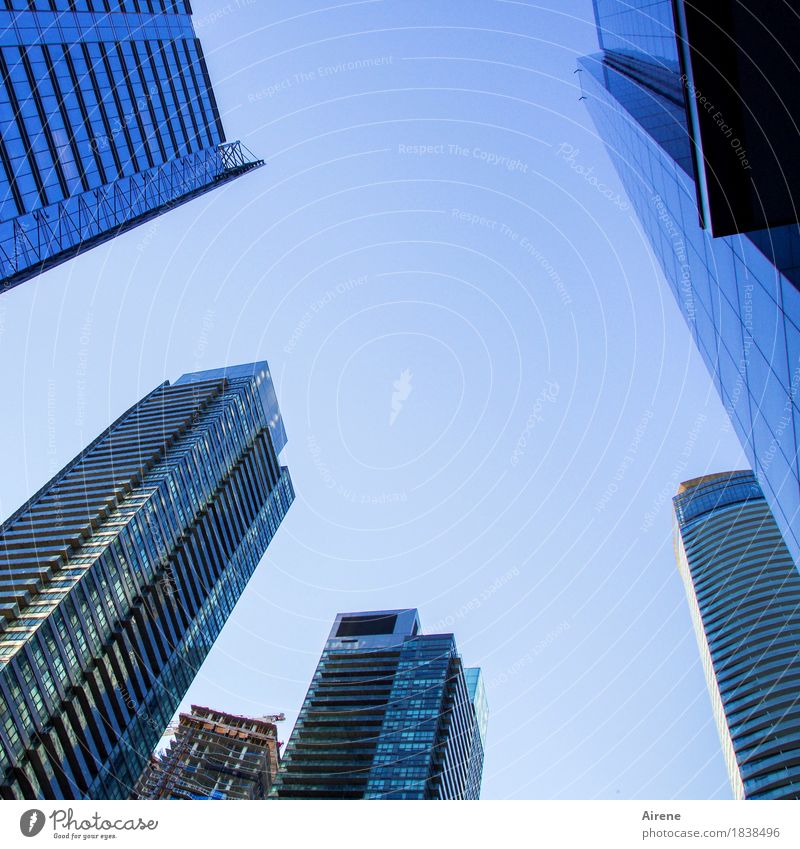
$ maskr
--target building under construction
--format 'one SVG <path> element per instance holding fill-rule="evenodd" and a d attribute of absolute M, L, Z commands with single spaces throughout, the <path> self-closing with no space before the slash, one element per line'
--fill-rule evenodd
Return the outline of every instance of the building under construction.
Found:
<path fill-rule="evenodd" d="M 178 722 L 172 727 L 175 733 L 167 749 L 159 755 L 154 755 L 137 783 L 133 799 L 234 799 L 255 800 L 267 798 L 279 765 L 279 745 L 275 723 L 284 719 L 284 714 L 256 718 L 234 715 L 218 710 L 192 705 L 190 713 L 181 713 Z"/>

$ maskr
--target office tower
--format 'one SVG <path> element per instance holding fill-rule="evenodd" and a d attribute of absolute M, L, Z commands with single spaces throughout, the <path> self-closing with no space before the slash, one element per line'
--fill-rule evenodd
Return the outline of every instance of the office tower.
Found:
<path fill-rule="evenodd" d="M 416 609 L 338 614 L 289 741 L 271 796 L 281 799 L 479 799 L 488 711 L 480 669 L 463 669 L 453 634 L 422 635 Z"/>
<path fill-rule="evenodd" d="M 195 37 L 188 0 L 7 0 L 0 25 L 0 293 L 79 253 L 261 165 L 239 141 L 227 143 L 199 40 Z"/>
<path fill-rule="evenodd" d="M 275 722 L 284 719 L 283 715 L 255 718 L 230 714 L 223 711 L 192 705 L 190 713 L 181 713 L 173 737 L 165 753 L 152 756 L 137 784 L 134 797 L 140 799 L 214 799 L 265 800 L 275 776 L 279 761 L 279 746 Z"/>
<path fill-rule="evenodd" d="M 793 62 L 800 21 L 792 4 L 731 0 L 594 0 L 601 53 L 581 60 L 579 77 L 586 103 L 674 294 L 795 560 L 800 556 L 800 396 L 800 235 L 794 201 L 800 191 L 797 118 L 800 113 L 800 72 Z M 575 156 L 569 145 L 562 145 L 561 156 Z"/>
<path fill-rule="evenodd" d="M 128 798 L 149 757 L 263 555 L 294 497 L 289 472 L 277 459 L 287 439 L 266 362 L 183 375 L 175 384 L 163 383 L 128 410 L 0 526 L 0 798 Z"/>
<path fill-rule="evenodd" d="M 682 484 L 674 501 L 677 523 L 675 543 L 679 569 L 685 586 L 734 796 L 739 799 L 800 799 L 800 617 L 800 577 L 754 475 L 749 470 L 708 475 Z"/>

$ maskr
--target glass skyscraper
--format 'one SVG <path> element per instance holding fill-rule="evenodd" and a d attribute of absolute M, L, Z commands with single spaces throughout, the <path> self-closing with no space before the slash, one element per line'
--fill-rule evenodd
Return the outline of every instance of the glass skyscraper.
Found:
<path fill-rule="evenodd" d="M 261 164 L 238 142 L 227 143 L 199 40 L 194 35 L 189 0 L 5 0 L 0 20 L 0 292 Z"/>
<path fill-rule="evenodd" d="M 0 797 L 127 799 L 162 734 L 263 555 L 294 497 L 289 472 L 277 459 L 287 440 L 268 368 L 263 362 L 185 375 L 173 384 L 163 383 L 126 412 L 0 526 Z"/>
<path fill-rule="evenodd" d="M 192 704 L 191 713 L 181 713 L 173 736 L 164 754 L 153 756 L 138 782 L 132 798 L 154 800 L 262 800 L 266 798 L 276 774 L 279 761 L 279 746 L 275 722 L 284 716 L 246 717 Z"/>
<path fill-rule="evenodd" d="M 754 475 L 749 470 L 708 475 L 682 484 L 674 501 L 677 524 L 675 545 L 679 568 L 685 586 L 734 796 L 739 799 L 800 799 L 800 596 L 800 576 Z"/>
<path fill-rule="evenodd" d="M 488 710 L 480 669 L 464 669 L 452 634 L 422 635 L 416 609 L 338 614 L 289 741 L 271 796 L 282 799 L 478 799 L 480 794 Z"/>
<path fill-rule="evenodd" d="M 697 0 L 691 4 L 664 0 L 594 0 L 601 53 L 581 59 L 579 76 L 586 103 L 681 309 L 793 556 L 800 559 L 800 237 L 796 217 L 787 214 L 785 188 L 795 197 L 800 193 L 796 172 L 798 137 L 793 115 L 786 113 L 800 95 L 798 68 L 784 68 L 794 52 L 784 54 L 777 37 L 792 45 L 798 22 L 790 4 Z M 697 21 L 714 22 L 715 33 L 706 32 Z"/>

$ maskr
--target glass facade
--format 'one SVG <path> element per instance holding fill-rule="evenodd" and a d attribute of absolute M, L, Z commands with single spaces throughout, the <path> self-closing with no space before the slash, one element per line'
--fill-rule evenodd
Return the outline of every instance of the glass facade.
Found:
<path fill-rule="evenodd" d="M 800 181 L 800 163 L 796 154 L 798 135 L 796 117 L 800 110 L 800 69 L 794 59 L 794 48 L 800 41 L 800 17 L 793 3 L 765 3 L 761 0 L 673 0 L 684 83 L 692 96 L 687 99 L 689 125 L 694 142 L 699 208 L 704 225 L 718 236 L 799 223 L 796 197 Z"/>
<path fill-rule="evenodd" d="M 467 776 L 467 791 L 464 798 L 475 799 L 480 798 L 480 791 L 488 726 L 488 703 L 481 669 L 476 667 L 463 669 L 467 686 L 468 697 L 473 707 L 476 722 L 473 731 L 473 739 Z"/>
<path fill-rule="evenodd" d="M 153 756 L 137 784 L 133 798 L 152 800 L 262 800 L 266 798 L 277 771 L 279 757 L 276 726 L 272 720 L 283 717 L 245 717 L 192 704 L 191 713 L 182 713 L 169 746 L 162 755 Z"/>
<path fill-rule="evenodd" d="M 464 670 L 452 634 L 420 635 L 417 610 L 338 614 L 286 750 L 273 791 L 273 798 L 342 799 L 479 799 L 488 710 L 479 669 Z"/>
<path fill-rule="evenodd" d="M 239 142 L 226 143 L 201 46 L 194 33 L 188 0 L 5 0 L 0 16 L 0 293 L 78 253 L 260 165 Z"/>
<path fill-rule="evenodd" d="M 671 0 L 594 0 L 602 53 L 580 60 L 582 89 L 590 112 L 676 298 L 793 556 L 800 559 L 800 398 L 800 233 L 794 224 L 716 238 L 700 224 L 696 179 L 696 148 L 687 121 L 686 98 L 692 97 L 706 109 L 703 92 L 689 86 L 682 76 Z"/>
<path fill-rule="evenodd" d="M 800 576 L 753 474 L 749 470 L 711 475 L 683 483 L 673 501 L 677 518 L 676 549 L 679 569 L 684 581 L 734 796 L 739 799 L 800 799 L 800 703 L 797 696 L 800 679 Z"/>
<path fill-rule="evenodd" d="M 289 471 L 277 459 L 286 439 L 266 362 L 185 375 L 174 384 L 164 383 L 134 405 L 0 526 L 0 797 L 127 799 L 162 734 L 268 546 L 294 497 Z"/>

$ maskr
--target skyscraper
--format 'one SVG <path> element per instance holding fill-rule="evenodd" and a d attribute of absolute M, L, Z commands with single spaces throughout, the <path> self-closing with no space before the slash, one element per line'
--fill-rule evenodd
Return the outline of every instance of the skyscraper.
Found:
<path fill-rule="evenodd" d="M 199 40 L 195 37 L 188 0 L 7 0 L 0 20 L 0 293 L 79 253 L 203 193 L 261 164 L 238 142 L 227 143 Z"/>
<path fill-rule="evenodd" d="M 594 0 L 601 53 L 581 60 L 579 76 L 586 103 L 681 309 L 792 554 L 800 559 L 800 233 L 792 198 L 799 194 L 796 121 L 800 84 L 792 46 L 798 42 L 798 19 L 792 4 L 752 2 L 748 0 Z"/>
<path fill-rule="evenodd" d="M 277 459 L 287 439 L 266 362 L 183 375 L 175 384 L 163 383 L 126 412 L 0 526 L 0 797 L 127 799 L 151 753 L 263 555 L 294 497 L 289 472 Z"/>
<path fill-rule="evenodd" d="M 703 476 L 682 484 L 674 501 L 677 524 L 675 544 L 679 568 L 685 586 L 734 796 L 739 799 L 800 799 L 800 697 L 797 690 L 800 677 L 800 577 L 754 475 L 749 470 Z"/>
<path fill-rule="evenodd" d="M 154 755 L 137 783 L 134 798 L 154 800 L 166 799 L 265 800 L 277 772 L 279 757 L 276 721 L 283 719 L 283 715 L 257 718 L 235 715 L 205 707 L 192 705 L 190 713 L 181 713 L 173 738 L 163 755 Z"/>
<path fill-rule="evenodd" d="M 338 614 L 288 744 L 272 794 L 276 798 L 337 799 L 478 799 L 480 792 L 488 711 L 480 669 L 463 669 L 453 634 L 422 635 L 416 609 Z"/>

